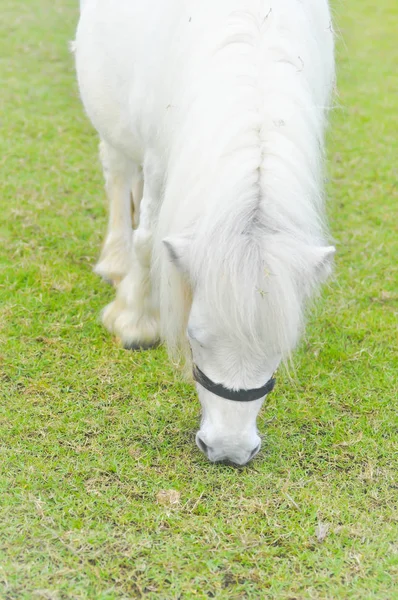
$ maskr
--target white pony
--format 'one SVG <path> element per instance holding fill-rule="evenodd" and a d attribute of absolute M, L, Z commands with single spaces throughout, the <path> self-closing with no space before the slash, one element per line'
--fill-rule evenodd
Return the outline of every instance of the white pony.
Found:
<path fill-rule="evenodd" d="M 116 299 L 103 312 L 103 323 L 129 348 L 143 348 L 164 340 L 172 356 L 179 352 L 192 361 L 203 415 L 196 443 L 211 461 L 227 460 L 243 466 L 261 449 L 255 422 L 265 395 L 273 388 L 273 372 L 291 353 L 302 330 L 305 305 L 331 270 L 334 248 L 326 245 L 322 184 L 323 133 L 334 80 L 334 44 L 328 0 L 83 0 L 75 46 L 78 82 L 85 110 L 101 138 L 101 153 L 110 205 L 109 229 L 96 272 L 117 286 Z"/>

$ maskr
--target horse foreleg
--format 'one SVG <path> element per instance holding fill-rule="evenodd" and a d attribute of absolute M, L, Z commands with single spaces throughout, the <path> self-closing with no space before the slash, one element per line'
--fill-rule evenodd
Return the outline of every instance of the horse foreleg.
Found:
<path fill-rule="evenodd" d="M 139 207 L 139 215 L 134 201 L 136 211 L 133 219 L 138 223 L 138 227 L 133 233 L 130 252 L 129 271 L 118 286 L 115 301 L 108 305 L 103 312 L 103 324 L 112 332 L 121 339 L 123 346 L 130 349 L 147 348 L 157 343 L 159 339 L 159 330 L 158 307 L 153 294 L 151 278 L 152 237 L 158 211 L 161 194 L 162 179 L 155 167 L 156 163 L 151 159 L 147 159 L 144 163 L 144 180 L 143 195 Z"/>
<path fill-rule="evenodd" d="M 108 231 L 100 257 L 94 271 L 106 280 L 118 285 L 128 272 L 130 267 L 132 238 L 132 224 L 136 221 L 139 208 L 140 196 L 139 198 L 142 177 L 141 170 L 123 155 L 111 147 L 103 140 L 100 145 L 100 155 L 104 173 L 109 204 L 109 216 Z"/>

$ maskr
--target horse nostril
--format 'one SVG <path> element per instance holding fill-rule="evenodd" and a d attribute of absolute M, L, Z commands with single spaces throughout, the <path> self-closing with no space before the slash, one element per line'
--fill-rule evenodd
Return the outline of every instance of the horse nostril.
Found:
<path fill-rule="evenodd" d="M 199 435 L 197 435 L 196 440 L 198 446 L 202 452 L 206 455 L 208 455 L 209 448 Z"/>
<path fill-rule="evenodd" d="M 259 452 L 261 445 L 261 441 L 251 452 L 249 457 L 249 461 Z"/>

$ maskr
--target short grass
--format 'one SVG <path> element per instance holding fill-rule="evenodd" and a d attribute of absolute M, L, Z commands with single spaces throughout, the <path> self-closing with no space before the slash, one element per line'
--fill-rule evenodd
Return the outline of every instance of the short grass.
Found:
<path fill-rule="evenodd" d="M 240 470 L 208 463 L 193 444 L 200 410 L 194 392 L 172 369 L 162 349 L 136 355 L 122 350 L 101 327 L 97 314 L 114 293 L 92 273 L 105 228 L 106 212 L 102 178 L 97 158 L 97 139 L 80 106 L 67 41 L 73 38 L 78 0 L 2 0 L 0 41 L 1 71 L 1 263 L 0 546 L 0 598 L 5 600 L 58 599 L 117 600 L 143 597 L 164 599 L 221 598 L 328 599 L 398 599 L 397 454 L 397 162 L 398 16 L 395 0 L 335 2 L 335 16 L 339 29 L 339 97 L 329 138 L 329 214 L 338 249 L 336 275 L 310 322 L 306 337 L 296 357 L 296 374 L 292 383 L 283 373 L 259 420 L 265 447 L 251 466 Z M 166 500 L 169 489 L 179 493 L 180 501 L 172 505 Z"/>

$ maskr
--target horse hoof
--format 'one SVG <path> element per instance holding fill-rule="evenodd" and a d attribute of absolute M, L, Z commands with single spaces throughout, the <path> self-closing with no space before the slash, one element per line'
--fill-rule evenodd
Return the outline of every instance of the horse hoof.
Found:
<path fill-rule="evenodd" d="M 159 346 L 160 342 L 159 340 L 155 340 L 157 341 L 144 343 L 136 342 L 123 343 L 123 348 L 130 351 L 145 351 L 151 349 L 156 348 Z"/>

